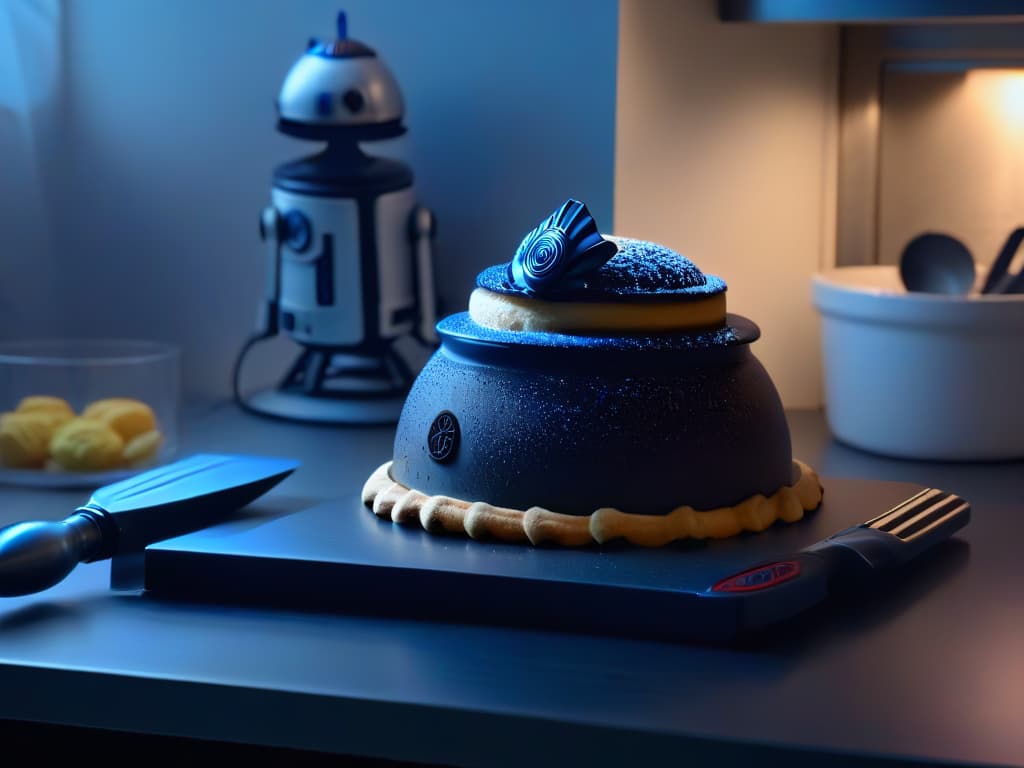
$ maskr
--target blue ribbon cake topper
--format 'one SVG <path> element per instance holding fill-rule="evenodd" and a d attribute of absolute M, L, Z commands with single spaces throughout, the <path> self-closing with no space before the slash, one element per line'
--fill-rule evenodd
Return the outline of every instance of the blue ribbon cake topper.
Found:
<path fill-rule="evenodd" d="M 530 295 L 541 294 L 573 282 L 598 269 L 613 257 L 618 249 L 615 243 L 603 239 L 585 204 L 570 198 L 556 211 L 525 237 L 519 246 L 508 268 L 508 278 L 513 286 Z"/>

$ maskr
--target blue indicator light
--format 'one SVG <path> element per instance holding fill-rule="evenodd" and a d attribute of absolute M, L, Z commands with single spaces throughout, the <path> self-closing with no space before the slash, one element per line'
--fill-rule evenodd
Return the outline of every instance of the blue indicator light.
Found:
<path fill-rule="evenodd" d="M 286 244 L 295 251 L 302 252 L 308 249 L 311 243 L 311 227 L 307 218 L 300 212 L 295 209 L 284 214 L 284 232 Z"/>

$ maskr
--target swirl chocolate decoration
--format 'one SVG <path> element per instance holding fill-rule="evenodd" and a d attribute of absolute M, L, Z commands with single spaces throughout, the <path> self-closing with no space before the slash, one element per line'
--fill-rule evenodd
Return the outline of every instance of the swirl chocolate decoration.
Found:
<path fill-rule="evenodd" d="M 508 277 L 513 286 L 530 295 L 537 295 L 571 283 L 598 269 L 615 255 L 618 249 L 614 243 L 603 239 L 585 204 L 570 198 L 557 210 L 524 238 L 508 268 Z"/>

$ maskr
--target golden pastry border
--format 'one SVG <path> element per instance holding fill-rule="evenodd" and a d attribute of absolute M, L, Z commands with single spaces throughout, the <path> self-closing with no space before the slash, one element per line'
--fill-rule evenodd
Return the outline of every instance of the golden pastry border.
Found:
<path fill-rule="evenodd" d="M 664 515 L 626 513 L 613 508 L 600 508 L 588 515 L 568 515 L 537 507 L 521 510 L 493 506 L 484 502 L 470 502 L 446 496 L 429 496 L 394 481 L 390 475 L 391 460 L 382 464 L 369 476 L 362 489 L 362 502 L 378 516 L 400 524 L 418 523 L 428 532 L 465 534 L 475 539 L 495 538 L 502 541 L 579 547 L 622 539 L 637 546 L 658 547 L 683 539 L 728 538 L 744 531 L 757 532 L 765 530 L 777 520 L 796 522 L 818 507 L 823 497 L 823 488 L 815 471 L 809 465 L 793 459 L 794 481 L 770 496 L 755 495 L 734 506 L 701 511 L 681 506 Z"/>

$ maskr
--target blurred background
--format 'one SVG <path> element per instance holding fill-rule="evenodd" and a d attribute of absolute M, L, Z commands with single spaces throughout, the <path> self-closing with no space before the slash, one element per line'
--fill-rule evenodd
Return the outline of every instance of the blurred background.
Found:
<path fill-rule="evenodd" d="M 966 3 L 955 19 L 910 18 L 863 3 L 716 3 L 711 0 L 526 0 L 517 3 L 395 0 L 202 2 L 198 0 L 1 0 L 0 25 L 0 338 L 58 335 L 149 337 L 180 344 L 186 394 L 225 398 L 234 356 L 253 327 L 264 283 L 264 250 L 256 225 L 269 199 L 273 168 L 315 148 L 275 131 L 274 99 L 288 70 L 313 36 L 331 36 L 337 11 L 346 10 L 351 36 L 370 44 L 392 69 L 405 97 L 407 134 L 374 145 L 374 152 L 407 161 L 415 173 L 418 198 L 437 214 L 436 265 L 441 314 L 464 309 L 477 271 L 510 258 L 523 234 L 569 195 L 586 201 L 603 231 L 663 242 L 729 283 L 729 308 L 758 322 L 764 336 L 753 348 L 773 376 L 788 408 L 818 408 L 822 398 L 818 324 L 811 300 L 810 275 L 835 264 L 895 263 L 900 246 L 917 230 L 941 225 L 963 239 L 980 260 L 991 260 L 1024 203 L 1019 114 L 1024 100 L 1014 63 L 1024 59 L 1020 22 L 985 17 L 985 3 Z M 294 353 L 294 344 L 281 338 L 254 354 L 248 375 L 254 383 L 275 381 Z M 979 58 L 988 62 L 989 75 L 968 75 Z M 939 60 L 945 67 L 905 65 Z"/>
<path fill-rule="evenodd" d="M 255 321 L 266 271 L 257 222 L 269 199 L 274 166 L 312 153 L 319 145 L 278 134 L 274 102 L 285 76 L 311 37 L 333 35 L 338 2 L 205 2 L 198 0 L 95 1 L 5 0 L 0 5 L 0 73 L 0 162 L 5 240 L 0 278 L 0 332 L 9 337 L 68 333 L 156 338 L 181 344 L 186 392 L 226 395 L 231 363 Z M 462 308 L 479 267 L 507 259 L 525 228 L 571 193 L 586 199 L 602 223 L 612 217 L 617 3 L 563 2 L 554 4 L 345 2 L 351 35 L 372 45 L 391 68 L 405 96 L 407 134 L 373 146 L 374 153 L 402 158 L 413 167 L 420 196 L 438 216 L 438 276 L 445 307 Z M 279 377 L 293 351 L 268 346 L 252 356 L 248 378 Z"/>

